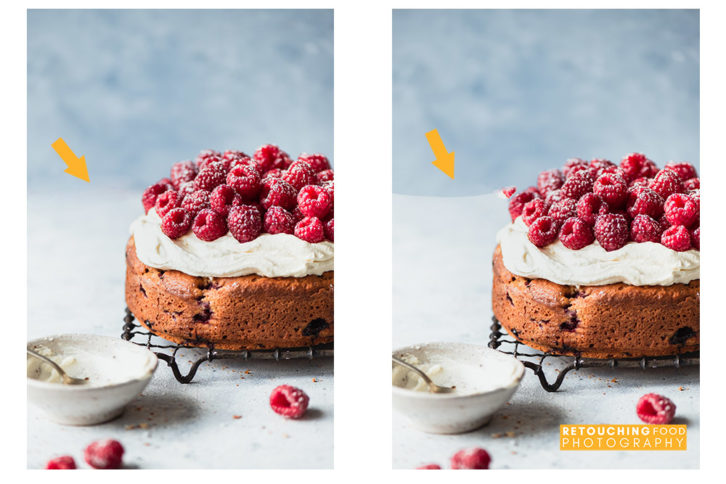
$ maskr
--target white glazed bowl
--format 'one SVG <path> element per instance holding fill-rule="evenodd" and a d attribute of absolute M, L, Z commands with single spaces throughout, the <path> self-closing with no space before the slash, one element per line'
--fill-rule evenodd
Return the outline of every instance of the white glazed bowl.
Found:
<path fill-rule="evenodd" d="M 28 342 L 27 347 L 36 351 L 46 349 L 57 355 L 70 354 L 88 355 L 92 359 L 103 360 L 107 367 L 121 371 L 122 376 L 111 383 L 100 385 L 67 385 L 35 379 L 42 373 L 48 371 L 49 365 L 41 362 L 36 358 L 28 356 L 28 373 L 27 384 L 29 401 L 41 409 L 52 420 L 62 424 L 73 425 L 93 425 L 111 420 L 122 414 L 126 405 L 142 392 L 150 380 L 157 365 L 157 356 L 147 349 L 117 337 L 77 334 L 66 334 L 42 338 Z"/>
<path fill-rule="evenodd" d="M 437 394 L 421 391 L 417 391 L 393 385 L 393 408 L 404 415 L 414 427 L 425 432 L 441 434 L 455 434 L 474 430 L 488 423 L 492 415 L 508 401 L 517 389 L 524 374 L 524 366 L 515 358 L 483 346 L 463 343 L 429 343 L 402 348 L 393 352 L 394 356 L 412 355 L 422 363 L 447 358 L 454 359 L 457 363 L 470 364 L 476 369 L 468 374 L 468 378 L 476 378 L 477 372 L 481 371 L 482 379 L 487 378 L 487 367 L 506 371 L 501 383 L 490 390 L 462 395 L 457 393 Z"/>

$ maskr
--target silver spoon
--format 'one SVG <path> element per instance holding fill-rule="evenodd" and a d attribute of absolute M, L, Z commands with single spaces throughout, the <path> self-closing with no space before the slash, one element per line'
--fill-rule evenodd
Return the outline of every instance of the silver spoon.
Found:
<path fill-rule="evenodd" d="M 417 374 L 428 386 L 431 393 L 450 393 L 454 391 L 454 387 L 446 387 L 435 384 L 423 371 L 409 363 L 406 362 L 392 355 L 392 360 L 393 362 L 410 370 Z"/>
<path fill-rule="evenodd" d="M 69 385 L 73 385 L 86 384 L 87 380 L 72 377 L 65 372 L 59 365 L 47 357 L 40 354 L 28 348 L 26 353 L 52 366 L 58 373 L 61 376 L 63 384 Z"/>

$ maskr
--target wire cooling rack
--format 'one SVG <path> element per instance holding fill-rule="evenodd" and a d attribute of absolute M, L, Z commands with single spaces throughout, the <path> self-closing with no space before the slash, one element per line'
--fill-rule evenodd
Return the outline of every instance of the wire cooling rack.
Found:
<path fill-rule="evenodd" d="M 689 366 L 700 365 L 699 352 L 684 353 L 679 355 L 658 357 L 624 358 L 598 359 L 564 355 L 553 353 L 545 353 L 535 350 L 512 338 L 502 329 L 499 321 L 493 316 L 490 335 L 489 347 L 503 353 L 512 355 L 518 359 L 538 377 L 541 385 L 547 392 L 554 392 L 558 390 L 569 372 L 583 368 L 596 368 L 600 367 L 613 368 L 639 368 L 644 370 L 669 367 L 678 368 Z M 560 369 L 554 381 L 548 380 L 543 367 L 544 363 L 547 358 L 570 361 L 565 367 Z"/>
<path fill-rule="evenodd" d="M 221 350 L 180 345 L 169 342 L 157 336 L 136 322 L 133 314 L 126 307 L 125 312 L 122 339 L 147 348 L 155 353 L 158 358 L 166 362 L 171 369 L 176 380 L 183 384 L 190 383 L 193 379 L 202 363 L 220 359 L 247 360 L 274 360 L 305 359 L 315 359 L 333 357 L 333 343 L 300 348 L 289 348 L 258 350 L 243 350 L 239 351 Z M 182 358 L 180 350 L 188 350 L 195 353 L 196 359 L 192 359 L 187 373 L 183 374 L 177 361 Z M 186 354 L 183 359 L 188 359 Z"/>

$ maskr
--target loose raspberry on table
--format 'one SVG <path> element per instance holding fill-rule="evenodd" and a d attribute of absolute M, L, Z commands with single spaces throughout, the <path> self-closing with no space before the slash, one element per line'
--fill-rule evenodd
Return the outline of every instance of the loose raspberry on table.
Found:
<path fill-rule="evenodd" d="M 334 242 L 334 218 L 329 219 L 324 225 L 324 230 L 325 236 L 329 241 Z"/>
<path fill-rule="evenodd" d="M 675 415 L 676 407 L 671 400 L 664 396 L 653 393 L 649 393 L 642 396 L 638 401 L 636 407 L 637 416 L 644 422 L 650 424 L 657 424 L 661 425 L 668 424 L 672 421 Z"/>
<path fill-rule="evenodd" d="M 687 191 L 688 191 L 696 189 L 700 189 L 700 178 L 691 178 L 683 182 L 683 189 Z"/>
<path fill-rule="evenodd" d="M 524 205 L 521 216 L 525 224 L 528 226 L 535 220 L 543 216 L 547 215 L 545 208 L 545 201 L 539 198 L 536 198 Z"/>
<path fill-rule="evenodd" d="M 682 225 L 686 227 L 692 227 L 698 219 L 699 211 L 695 202 L 690 196 L 679 193 L 674 193 L 667 198 L 664 205 L 664 211 L 667 219 L 671 225 Z"/>
<path fill-rule="evenodd" d="M 142 195 L 142 203 L 146 214 L 147 212 L 155 206 L 156 200 L 158 196 L 167 191 L 172 189 L 174 187 L 162 181 L 160 181 L 146 188 Z"/>
<path fill-rule="evenodd" d="M 199 211 L 195 218 L 192 226 L 192 230 L 197 237 L 201 240 L 209 242 L 217 239 L 223 236 L 227 233 L 227 225 L 224 216 L 210 208 Z"/>
<path fill-rule="evenodd" d="M 695 228 L 691 233 L 691 238 L 692 244 L 694 248 L 700 251 L 700 227 Z"/>
<path fill-rule="evenodd" d="M 230 208 L 234 206 L 238 206 L 243 204 L 243 198 L 236 192 L 234 188 L 229 185 L 220 185 L 214 189 L 210 195 L 209 199 L 210 203 L 210 208 L 224 217 L 228 215 Z"/>
<path fill-rule="evenodd" d="M 491 458 L 488 452 L 481 448 L 471 448 L 458 451 L 451 459 L 451 469 L 489 469 Z"/>
<path fill-rule="evenodd" d="M 550 170 L 547 170 L 540 173 L 537 178 L 537 189 L 545 198 L 550 191 L 560 189 L 564 181 L 564 175 L 557 169 Z"/>
<path fill-rule="evenodd" d="M 309 165 L 302 161 L 296 161 L 283 173 L 282 178 L 298 191 L 307 185 L 313 185 L 317 183 L 317 179 L 315 173 Z"/>
<path fill-rule="evenodd" d="M 170 176 L 172 184 L 177 191 L 180 185 L 187 182 L 193 181 L 197 173 L 197 167 L 195 163 L 191 161 L 182 161 L 172 165 Z"/>
<path fill-rule="evenodd" d="M 76 464 L 74 458 L 71 456 L 61 456 L 52 459 L 47 462 L 45 469 L 52 470 L 66 470 L 77 469 Z"/>
<path fill-rule="evenodd" d="M 307 185 L 300 190 L 297 196 L 297 203 L 302 213 L 307 216 L 323 219 L 327 216 L 331 209 L 332 201 L 326 189 L 315 185 Z"/>
<path fill-rule="evenodd" d="M 325 238 L 324 226 L 320 219 L 316 217 L 305 217 L 297 223 L 294 230 L 294 233 L 299 239 L 312 243 L 322 242 Z"/>
<path fill-rule="evenodd" d="M 510 187 L 505 187 L 501 189 L 500 190 L 501 195 L 505 198 L 507 199 L 511 198 L 514 193 L 516 193 L 516 187 L 514 186 L 508 186 Z"/>
<path fill-rule="evenodd" d="M 548 216 L 543 216 L 531 223 L 528 230 L 528 238 L 536 247 L 543 247 L 555 241 L 558 235 L 558 231 L 559 227 L 556 221 L 552 218 Z"/>
<path fill-rule="evenodd" d="M 261 177 L 258 171 L 255 167 L 243 164 L 238 164 L 229 171 L 226 177 L 226 183 L 234 189 L 241 196 L 243 200 L 248 202 L 256 199 L 261 189 Z"/>
<path fill-rule="evenodd" d="M 262 146 L 255 151 L 253 158 L 258 166 L 258 170 L 262 173 L 266 172 L 274 168 L 278 168 L 282 170 L 286 169 L 291 161 L 289 155 L 276 146 L 274 145 L 268 144 Z"/>
<path fill-rule="evenodd" d="M 309 405 L 309 397 L 302 389 L 287 385 L 281 385 L 272 390 L 270 397 L 270 406 L 274 412 L 287 418 L 296 419 L 303 417 Z"/>
<path fill-rule="evenodd" d="M 195 189 L 211 191 L 218 186 L 225 183 L 227 175 L 225 168 L 220 162 L 213 162 L 206 165 L 206 167 L 201 169 L 194 181 Z"/>
<path fill-rule="evenodd" d="M 576 201 L 585 194 L 593 190 L 594 179 L 590 172 L 582 170 L 575 173 L 571 173 L 560 189 L 563 195 L 568 198 L 573 199 Z"/>
<path fill-rule="evenodd" d="M 659 194 L 663 199 L 667 198 L 670 194 L 681 192 L 683 189 L 681 180 L 675 171 L 665 169 L 660 171 L 650 183 L 649 188 Z"/>
<path fill-rule="evenodd" d="M 556 222 L 559 227 L 566 219 L 577 215 L 577 202 L 570 198 L 563 198 L 555 202 L 549 207 L 547 214 L 550 217 Z"/>
<path fill-rule="evenodd" d="M 158 216 L 163 218 L 170 210 L 177 208 L 181 206 L 182 199 L 176 191 L 172 190 L 168 190 L 157 197 L 156 202 L 154 207 L 156 212 Z"/>
<path fill-rule="evenodd" d="M 617 174 L 611 173 L 603 173 L 594 183 L 593 188 L 593 192 L 603 200 L 612 208 L 620 208 L 626 205 L 628 198 L 628 186 L 624 179 Z"/>
<path fill-rule="evenodd" d="M 210 207 L 210 192 L 203 190 L 196 190 L 185 197 L 180 206 L 185 209 L 194 216 L 202 210 Z"/>
<path fill-rule="evenodd" d="M 608 204 L 603 201 L 599 196 L 593 193 L 587 193 L 579 199 L 576 205 L 576 212 L 578 217 L 585 222 L 594 226 L 597 216 L 602 215 L 609 212 Z"/>
<path fill-rule="evenodd" d="M 536 197 L 535 193 L 531 192 L 524 191 L 519 193 L 511 198 L 510 198 L 508 207 L 512 222 L 521 215 L 524 205 L 529 202 Z"/>
<path fill-rule="evenodd" d="M 294 209 L 297 203 L 296 197 L 297 193 L 296 189 L 284 180 L 276 178 L 267 178 L 263 180 L 261 196 L 262 195 L 261 203 L 266 210 L 273 206 L 280 206 L 288 210 Z"/>
<path fill-rule="evenodd" d="M 571 158 L 566 160 L 562 170 L 564 177 L 567 178 L 574 167 L 576 171 L 583 168 L 589 168 L 589 164 L 587 161 L 580 158 Z"/>
<path fill-rule="evenodd" d="M 681 225 L 676 226 L 674 225 L 664 231 L 661 236 L 661 244 L 675 251 L 688 251 L 692 246 L 691 235 L 687 228 Z"/>
<path fill-rule="evenodd" d="M 682 181 L 688 180 L 694 178 L 698 178 L 698 174 L 695 167 L 691 164 L 687 162 L 667 162 L 664 169 L 672 170 L 676 172 Z"/>
<path fill-rule="evenodd" d="M 632 153 L 625 156 L 620 164 L 620 168 L 625 178 L 628 182 L 641 177 L 652 178 L 659 171 L 656 165 L 644 155 L 640 153 Z"/>
<path fill-rule="evenodd" d="M 559 233 L 559 238 L 563 245 L 568 248 L 574 250 L 579 250 L 591 244 L 595 239 L 592 228 L 589 224 L 576 217 L 570 217 L 563 223 Z"/>
<path fill-rule="evenodd" d="M 327 170 L 331 168 L 330 163 L 328 159 L 325 155 L 317 153 L 313 154 L 309 154 L 303 153 L 298 157 L 297 161 L 301 161 L 307 163 L 316 174 L 322 171 Z"/>
<path fill-rule="evenodd" d="M 664 199 L 658 194 L 649 188 L 641 187 L 636 187 L 635 189 L 631 189 L 629 193 L 629 198 L 627 206 L 627 211 L 631 218 L 635 218 L 636 215 L 643 214 L 648 215 L 654 218 L 659 218 L 663 212 Z"/>
<path fill-rule="evenodd" d="M 436 464 L 428 464 L 417 467 L 416 470 L 440 470 L 442 469 L 440 465 Z"/>
<path fill-rule="evenodd" d="M 199 171 L 204 168 L 211 163 L 221 161 L 222 157 L 221 153 L 218 151 L 209 149 L 207 150 L 202 150 L 198 155 L 195 160 L 198 170 Z"/>
<path fill-rule="evenodd" d="M 171 239 L 176 239 L 186 234 L 191 229 L 194 218 L 190 212 L 183 208 L 175 208 L 171 210 L 162 218 L 161 227 L 162 232 Z"/>
<path fill-rule="evenodd" d="M 334 180 L 334 174 L 333 170 L 329 169 L 316 173 L 316 177 L 318 184 L 321 184 L 325 182 Z"/>
<path fill-rule="evenodd" d="M 658 221 L 647 215 L 643 214 L 638 214 L 633 220 L 631 224 L 631 239 L 638 243 L 647 242 L 660 242 L 662 230 L 661 226 Z"/>
<path fill-rule="evenodd" d="M 599 244 L 607 251 L 611 251 L 616 250 L 624 246 L 627 242 L 629 238 L 630 232 L 626 218 L 620 214 L 609 213 L 599 216 L 597 219 L 594 228 L 595 237 Z"/>
<path fill-rule="evenodd" d="M 242 205 L 237 207 L 233 207 L 230 211 L 227 222 L 230 232 L 235 239 L 241 243 L 248 242 L 255 239 L 260 235 L 262 228 L 262 217 L 258 208 L 251 205 Z"/>
<path fill-rule="evenodd" d="M 116 440 L 107 439 L 93 442 L 84 450 L 84 459 L 90 466 L 96 469 L 117 469 L 121 467 L 124 450 L 123 446 Z"/>
<path fill-rule="evenodd" d="M 271 234 L 283 233 L 288 234 L 293 234 L 296 221 L 291 213 L 281 207 L 273 206 L 265 213 L 264 222 L 264 231 Z"/>

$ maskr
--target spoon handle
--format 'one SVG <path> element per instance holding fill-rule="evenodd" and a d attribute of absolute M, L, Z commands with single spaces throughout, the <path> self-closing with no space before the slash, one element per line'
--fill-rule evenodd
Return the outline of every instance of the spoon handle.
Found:
<path fill-rule="evenodd" d="M 392 355 L 392 360 L 393 362 L 410 370 L 417 374 L 419 377 L 423 379 L 425 383 L 431 387 L 434 383 L 423 371 L 416 367 Z"/>
<path fill-rule="evenodd" d="M 65 373 L 59 365 L 49 358 L 45 356 L 40 354 L 33 350 L 27 347 L 27 354 L 28 354 L 52 366 L 59 374 L 63 378 L 65 377 Z"/>

